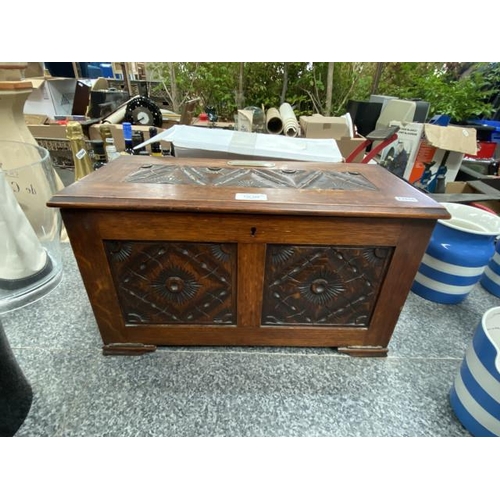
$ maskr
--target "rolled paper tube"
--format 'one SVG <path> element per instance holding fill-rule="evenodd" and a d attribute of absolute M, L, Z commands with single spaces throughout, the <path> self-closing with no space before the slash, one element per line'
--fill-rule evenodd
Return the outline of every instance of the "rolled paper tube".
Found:
<path fill-rule="evenodd" d="M 0 280 L 18 280 L 36 274 L 46 265 L 47 255 L 32 227 L 18 203 L 13 191 L 8 184 L 4 173 L 0 171 Z"/>
<path fill-rule="evenodd" d="M 296 137 L 299 132 L 299 125 L 295 115 L 291 106 L 289 103 L 284 103 L 279 107 L 279 112 L 282 118 L 283 124 L 283 130 L 285 135 L 289 137 Z"/>
<path fill-rule="evenodd" d="M 283 130 L 283 121 L 278 109 L 274 108 L 267 109 L 266 118 L 266 129 L 268 133 L 273 134 L 281 134 Z"/>
<path fill-rule="evenodd" d="M 105 118 L 107 123 L 114 124 L 121 124 L 125 119 L 126 110 L 126 106 L 129 101 L 125 102 L 127 103 L 124 103 L 115 110 L 109 115 Z"/>

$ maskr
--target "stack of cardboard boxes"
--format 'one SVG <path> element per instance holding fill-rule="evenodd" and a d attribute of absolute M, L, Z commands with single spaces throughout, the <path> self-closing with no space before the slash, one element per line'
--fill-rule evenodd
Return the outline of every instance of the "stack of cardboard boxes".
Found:
<path fill-rule="evenodd" d="M 403 151 L 404 165 L 395 173 L 412 183 L 416 182 L 422 176 L 425 163 L 436 162 L 431 171 L 435 173 L 444 157 L 445 151 L 450 151 L 446 161 L 447 170 L 446 177 L 446 182 L 452 182 L 456 177 L 465 154 L 474 155 L 477 151 L 476 129 L 449 125 L 445 127 L 425 123 L 391 121 L 390 125 L 399 127 L 398 140 L 385 148 L 381 153 L 378 162 L 390 169 L 390 165 L 384 165 Z M 366 140 L 361 136 L 353 133 L 348 120 L 344 117 L 327 117 L 320 115 L 300 116 L 300 123 L 304 137 L 310 138 L 332 138 L 336 140 L 344 159 L 359 145 Z M 360 153 L 355 161 L 361 161 L 364 153 Z"/>
<path fill-rule="evenodd" d="M 394 121 L 389 124 L 399 126 L 398 140 L 383 150 L 377 162 L 391 169 L 390 163 L 399 152 L 403 153 L 404 165 L 395 173 L 412 183 L 416 182 L 422 175 L 425 163 L 435 161 L 434 172 L 439 168 L 445 152 L 449 152 L 446 159 L 447 172 L 446 182 L 454 181 L 459 170 L 464 155 L 475 155 L 477 151 L 476 129 L 451 126 L 444 127 L 423 123 Z M 45 141 L 43 145 L 56 154 L 56 160 L 64 150 L 68 151 L 64 124 L 58 123 L 59 116 L 85 121 L 85 116 L 73 116 L 73 99 L 76 89 L 76 79 L 33 79 L 36 88 L 26 103 L 25 110 L 26 121 L 34 137 L 40 141 Z M 300 137 L 308 139 L 334 139 L 344 160 L 360 145 L 365 142 L 365 138 L 355 132 L 350 115 L 338 117 L 327 117 L 317 114 L 310 116 L 301 116 L 299 120 L 301 130 Z M 117 150 L 121 152 L 124 148 L 122 125 L 111 125 Z M 84 127 L 90 141 L 100 138 L 99 124 L 89 124 Z M 149 127 L 134 125 L 133 129 L 142 131 L 145 140 L 149 139 Z M 365 154 L 362 150 L 353 162 L 360 162 Z M 165 142 L 161 145 L 165 149 L 170 148 L 170 144 Z M 168 126 L 157 131 L 164 131 Z"/>
<path fill-rule="evenodd" d="M 66 131 L 65 120 L 58 121 L 51 119 L 45 115 L 25 115 L 25 120 L 30 131 L 40 146 L 46 148 L 51 154 L 52 159 L 55 165 L 60 167 L 73 165 L 73 160 L 69 143 L 66 137 Z M 117 151 L 121 153 L 125 149 L 122 124 L 110 124 L 111 130 Z M 99 127 L 99 123 L 90 124 L 85 121 L 80 119 L 84 131 L 88 138 L 88 141 L 101 139 Z M 150 138 L 148 126 L 133 125 L 132 130 L 142 131 L 145 140 Z M 161 145 L 164 151 L 170 150 L 170 143 L 162 140 Z M 79 118 L 80 117 L 70 116 L 66 118 L 70 120 Z M 160 133 L 166 129 L 157 127 L 157 132 Z M 90 141 L 88 146 L 90 149 Z"/>
<path fill-rule="evenodd" d="M 436 173 L 443 160 L 446 167 L 446 183 L 454 181 L 458 173 L 465 154 L 476 154 L 477 150 L 476 129 L 450 125 L 442 126 L 427 123 L 403 122 L 393 121 L 389 124 L 399 126 L 397 141 L 386 147 L 380 154 L 380 163 L 390 170 L 394 168 L 400 169 L 394 172 L 413 184 L 420 180 L 424 172 L 425 164 L 435 163 L 431 170 L 432 174 Z M 395 166 L 398 157 L 405 159 L 399 167 Z"/>

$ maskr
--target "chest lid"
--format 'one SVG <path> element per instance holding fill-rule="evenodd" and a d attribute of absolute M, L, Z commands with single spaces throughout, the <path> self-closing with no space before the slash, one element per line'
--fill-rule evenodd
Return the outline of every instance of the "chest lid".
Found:
<path fill-rule="evenodd" d="M 49 206 L 62 208 L 169 211 L 225 213 L 291 214 L 332 216 L 416 218 L 437 219 L 450 217 L 444 207 L 420 191 L 378 165 L 287 161 L 231 161 L 219 159 L 185 158 L 165 158 L 134 156 L 122 156 L 57 193 L 49 202 Z"/>

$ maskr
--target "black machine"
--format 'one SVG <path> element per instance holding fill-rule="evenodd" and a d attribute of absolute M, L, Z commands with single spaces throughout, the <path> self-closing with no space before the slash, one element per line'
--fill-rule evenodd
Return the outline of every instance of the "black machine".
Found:
<path fill-rule="evenodd" d="M 160 127 L 162 126 L 163 120 L 160 108 L 150 99 L 144 96 L 138 96 L 128 101 L 125 114 L 125 121 L 129 122 L 135 125 L 140 125 Z"/>

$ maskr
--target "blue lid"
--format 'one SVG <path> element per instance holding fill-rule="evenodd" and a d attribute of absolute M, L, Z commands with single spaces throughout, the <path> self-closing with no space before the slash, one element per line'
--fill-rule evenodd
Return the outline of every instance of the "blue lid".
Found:
<path fill-rule="evenodd" d="M 123 130 L 123 134 L 124 138 L 125 141 L 129 140 L 132 141 L 132 127 L 131 123 L 127 122 L 123 122 L 122 126 Z"/>

